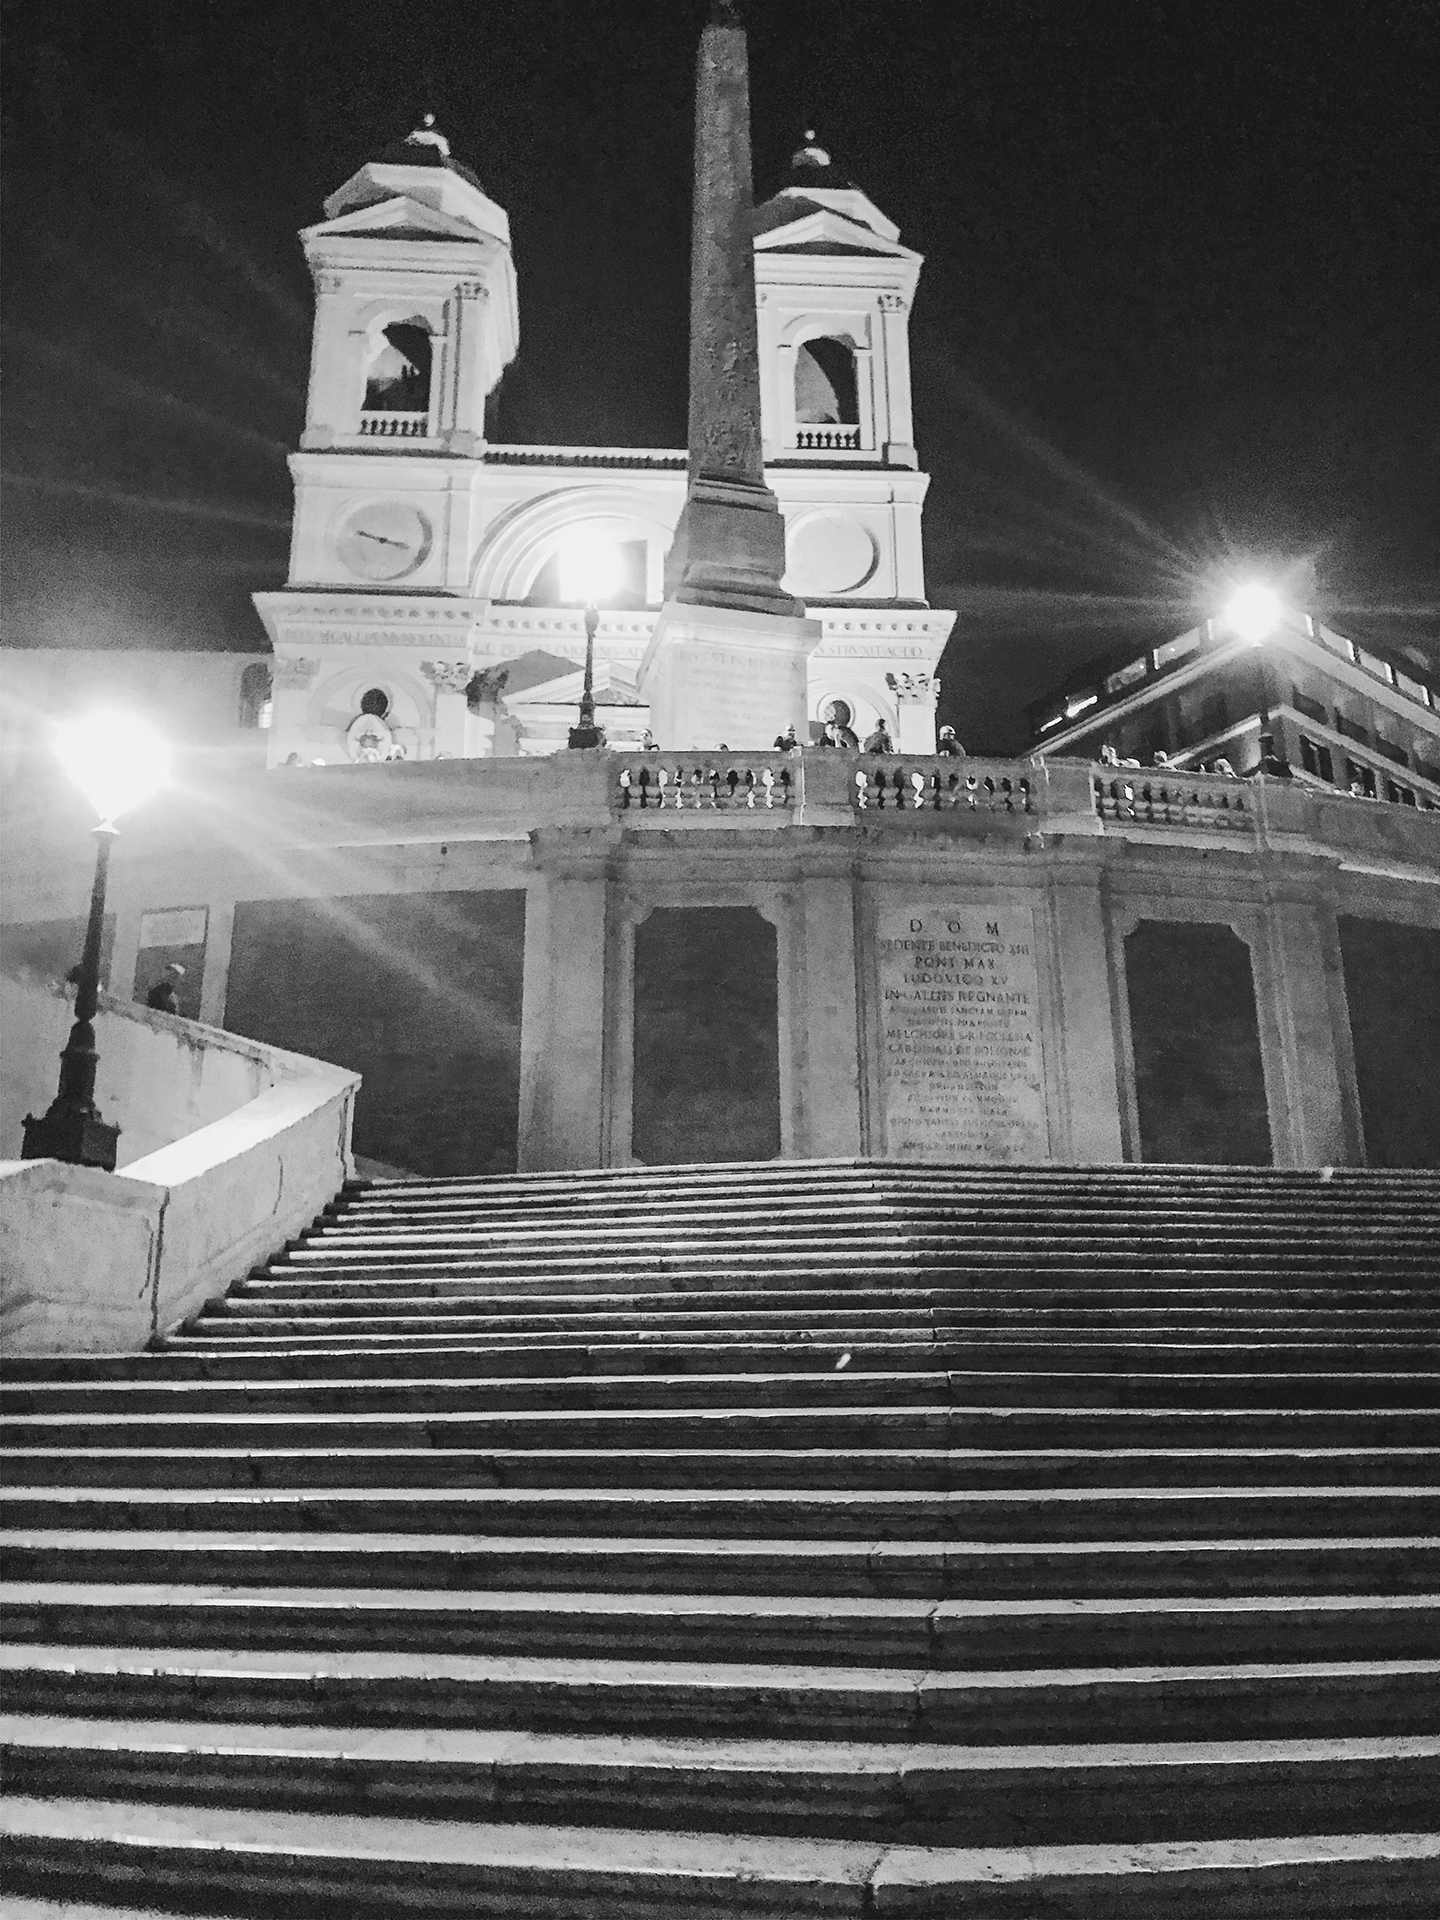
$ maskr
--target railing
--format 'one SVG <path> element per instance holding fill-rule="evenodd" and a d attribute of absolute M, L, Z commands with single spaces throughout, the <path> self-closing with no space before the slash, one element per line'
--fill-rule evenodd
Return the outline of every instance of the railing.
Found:
<path fill-rule="evenodd" d="M 429 417 L 427 412 L 413 412 L 376 410 L 360 414 L 359 431 L 362 436 L 373 437 L 428 438 Z"/>
<path fill-rule="evenodd" d="M 1144 772 L 1115 774 L 1106 769 L 1091 777 L 1096 812 L 1102 820 L 1163 825 L 1210 827 L 1223 830 L 1253 832 L 1256 821 L 1246 782 L 1221 776 L 1155 775 Z"/>
<path fill-rule="evenodd" d="M 632 810 L 665 812 L 766 811 L 791 808 L 795 803 L 798 766 L 784 755 L 746 755 L 741 761 L 706 755 L 659 754 L 651 752 L 624 761 L 618 776 L 618 802 L 621 813 Z"/>
<path fill-rule="evenodd" d="M 859 450 L 861 446 L 861 431 L 859 425 L 836 425 L 815 427 L 800 427 L 796 429 L 795 446 L 801 450 L 828 451 L 844 451 Z"/>
<path fill-rule="evenodd" d="M 858 766 L 854 775 L 854 806 L 861 812 L 978 812 L 1032 814 L 1036 810 L 1031 776 L 1012 765 L 1006 770 L 944 756 L 913 764 L 874 761 Z"/>

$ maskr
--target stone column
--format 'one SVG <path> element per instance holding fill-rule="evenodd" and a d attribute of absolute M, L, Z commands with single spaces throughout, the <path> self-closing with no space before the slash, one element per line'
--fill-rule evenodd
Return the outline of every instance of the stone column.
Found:
<path fill-rule="evenodd" d="M 440 420 L 439 429 L 451 454 L 471 457 L 479 453 L 484 441 L 484 412 L 489 373 L 484 360 L 484 306 L 489 294 L 483 282 L 462 281 L 456 286 L 452 309 L 450 351 L 452 358 L 451 378 L 452 408 L 450 420 Z M 436 411 L 432 400 L 432 419 Z"/>
<path fill-rule="evenodd" d="M 1276 1163 L 1302 1167 L 1363 1164 L 1363 1151 L 1337 926 L 1333 909 L 1301 891 L 1273 892 L 1266 916 L 1275 1028 L 1279 1035 L 1280 1069 L 1288 1121 L 1288 1139 L 1274 1141 Z"/>
<path fill-rule="evenodd" d="M 1117 1027 L 1116 989 L 1109 958 L 1100 860 L 1089 856 L 1066 861 L 1062 849 L 1049 888 L 1052 939 L 1050 952 L 1056 988 L 1050 1000 L 1059 1013 L 1055 1032 L 1047 1036 L 1047 1051 L 1060 1051 L 1067 1157 L 1080 1164 L 1115 1164 L 1125 1159 L 1120 1090 L 1121 1065 Z"/>
<path fill-rule="evenodd" d="M 898 724 L 896 750 L 904 754 L 933 755 L 936 750 L 936 709 L 940 688 L 939 680 L 930 674 L 902 672 L 897 674 L 887 673 L 886 679 L 896 703 Z"/>
<path fill-rule="evenodd" d="M 537 829 L 530 838 L 540 878 L 527 892 L 521 1062 L 519 1169 L 525 1171 L 599 1167 L 603 1160 L 605 1085 L 605 964 L 609 864 L 619 837 L 612 829 Z"/>
<path fill-rule="evenodd" d="M 421 660 L 421 671 L 435 689 L 434 734 L 433 751 L 435 757 L 465 757 L 467 750 L 467 724 L 468 712 L 465 691 L 471 677 L 471 668 L 466 661 Z"/>

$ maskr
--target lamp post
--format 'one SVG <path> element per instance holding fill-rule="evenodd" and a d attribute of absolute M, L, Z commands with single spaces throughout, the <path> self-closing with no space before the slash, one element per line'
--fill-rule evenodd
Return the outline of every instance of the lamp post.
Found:
<path fill-rule="evenodd" d="M 569 730 L 568 747 L 572 749 L 587 749 L 603 746 L 605 741 L 604 731 L 595 725 L 593 676 L 594 660 L 594 643 L 599 620 L 598 606 L 592 602 L 586 607 L 584 615 L 586 646 L 583 685 L 577 725 Z"/>
<path fill-rule="evenodd" d="M 568 748 L 582 750 L 605 746 L 605 732 L 595 724 L 594 675 L 594 648 L 599 619 L 599 603 L 614 592 L 619 576 L 619 556 L 613 545 L 590 535 L 579 534 L 571 538 L 560 554 L 561 590 L 567 601 L 583 603 L 586 644 L 583 684 L 577 725 L 569 730 Z"/>
<path fill-rule="evenodd" d="M 1252 581 L 1237 587 L 1225 605 L 1222 617 L 1226 625 L 1241 638 L 1259 649 L 1283 622 L 1284 604 L 1273 588 L 1261 581 Z M 1291 771 L 1288 763 L 1276 753 L 1270 709 L 1269 663 L 1260 662 L 1259 772 L 1288 779 Z"/>
<path fill-rule="evenodd" d="M 103 1120 L 93 1099 L 98 1063 L 94 1022 L 98 1004 L 100 962 L 110 850 L 117 835 L 115 817 L 151 796 L 168 779 L 169 751 L 162 737 L 144 721 L 116 713 L 95 713 L 65 724 L 57 730 L 56 751 L 64 768 L 101 817 L 95 829 L 96 859 L 85 940 L 79 968 L 74 1022 L 63 1052 L 56 1098 L 42 1117 L 24 1117 L 22 1159 L 48 1158 L 114 1171 L 120 1127 Z"/>

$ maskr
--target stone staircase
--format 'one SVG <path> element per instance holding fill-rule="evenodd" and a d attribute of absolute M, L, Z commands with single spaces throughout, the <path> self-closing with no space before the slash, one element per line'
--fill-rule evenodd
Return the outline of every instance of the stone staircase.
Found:
<path fill-rule="evenodd" d="M 1440 1905 L 1440 1175 L 1204 1169 L 944 1169 L 838 1163 L 659 1169 L 371 1186 L 349 1191 L 304 1239 L 148 1355 L 12 1362 L 6 1379 L 6 1884 L 14 1920 L 153 1911 L 360 1920 L 397 1913 L 563 1920 L 678 1920 L 687 1916 L 1087 1916 L 1429 1916 Z"/>

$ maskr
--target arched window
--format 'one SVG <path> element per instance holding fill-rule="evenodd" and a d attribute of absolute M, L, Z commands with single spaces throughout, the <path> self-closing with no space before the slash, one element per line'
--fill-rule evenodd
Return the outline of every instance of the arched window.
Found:
<path fill-rule="evenodd" d="M 427 329 L 412 322 L 395 322 L 387 326 L 375 337 L 367 370 L 364 410 L 422 413 L 428 410 L 432 363 L 432 343 Z"/>
<path fill-rule="evenodd" d="M 849 344 L 837 338 L 823 337 L 809 340 L 798 348 L 795 355 L 795 417 L 797 425 L 816 424 L 855 425 L 859 424 L 858 397 L 854 352 Z"/>
<path fill-rule="evenodd" d="M 239 695 L 239 726 L 246 729 L 268 728 L 271 723 L 273 678 L 270 667 L 262 662 L 253 662 L 244 668 L 241 676 Z"/>

